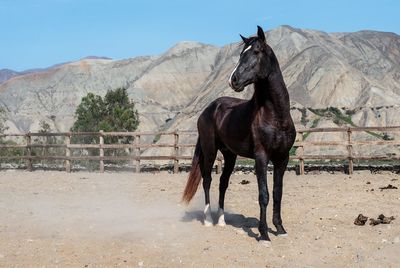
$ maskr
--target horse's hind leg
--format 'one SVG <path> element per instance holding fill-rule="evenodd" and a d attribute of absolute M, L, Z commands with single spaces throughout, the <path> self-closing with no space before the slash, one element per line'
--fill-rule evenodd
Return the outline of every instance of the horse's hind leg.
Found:
<path fill-rule="evenodd" d="M 206 226 L 212 226 L 213 224 L 211 213 L 210 202 L 210 195 L 209 193 L 212 179 L 211 175 L 213 166 L 216 156 L 217 151 L 216 150 L 215 144 L 213 140 L 207 140 L 207 142 L 202 142 L 203 157 L 203 161 L 202 161 L 200 166 L 203 179 L 203 186 L 205 197 L 205 202 L 204 217 L 205 215 L 204 224 Z"/>
<path fill-rule="evenodd" d="M 283 185 L 283 176 L 287 166 L 289 158 L 287 157 L 286 159 L 278 161 L 274 161 L 274 167 L 273 182 L 274 180 L 273 189 L 273 223 L 275 226 L 277 230 L 277 235 L 279 236 L 283 236 L 287 235 L 287 234 L 282 224 L 281 211 L 281 204 Z"/>
<path fill-rule="evenodd" d="M 227 150 L 223 150 L 221 151 L 224 157 L 224 168 L 222 174 L 220 178 L 219 193 L 219 199 L 218 220 L 218 225 L 220 226 L 224 226 L 226 225 L 225 221 L 224 212 L 224 202 L 225 194 L 229 184 L 229 180 L 232 172 L 234 168 L 237 156 L 231 152 Z"/>

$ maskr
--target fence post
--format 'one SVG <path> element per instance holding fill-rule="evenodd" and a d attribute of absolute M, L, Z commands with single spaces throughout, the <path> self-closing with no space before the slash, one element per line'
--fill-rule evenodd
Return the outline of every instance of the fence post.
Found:
<path fill-rule="evenodd" d="M 104 173 L 104 147 L 103 149 L 104 141 L 103 130 L 100 130 L 99 141 L 100 141 L 99 148 L 100 164 L 100 173 Z"/>
<path fill-rule="evenodd" d="M 179 171 L 179 158 L 178 160 L 179 153 L 179 149 L 178 145 L 179 139 L 179 135 L 177 131 L 177 129 L 174 134 L 174 171 L 173 169 L 174 174 L 177 174 Z"/>
<path fill-rule="evenodd" d="M 139 148 L 140 142 L 140 135 L 135 135 L 135 142 L 136 148 L 135 152 L 136 162 L 136 167 L 135 171 L 136 173 L 140 173 L 140 146 Z"/>
<path fill-rule="evenodd" d="M 71 164 L 70 159 L 71 153 L 70 149 L 71 137 L 71 133 L 68 133 L 66 136 L 65 142 L 66 148 L 66 155 L 65 166 L 66 172 L 71 172 Z"/>
<path fill-rule="evenodd" d="M 26 134 L 26 138 L 27 154 L 27 158 L 26 162 L 27 168 L 28 171 L 32 171 L 33 169 L 32 165 L 32 161 L 31 156 L 32 156 L 31 147 L 31 132 L 29 132 Z"/>
<path fill-rule="evenodd" d="M 222 160 L 220 155 L 218 156 L 217 157 L 216 172 L 216 174 L 220 174 L 222 171 Z"/>
<path fill-rule="evenodd" d="M 348 156 L 349 164 L 348 171 L 349 175 L 352 175 L 353 173 L 353 150 L 352 146 L 351 139 L 352 132 L 350 128 L 348 128 L 347 133 L 347 144 Z"/>
<path fill-rule="evenodd" d="M 299 150 L 300 169 L 300 175 L 304 175 L 305 174 L 304 159 L 304 154 L 303 139 L 303 132 L 299 132 L 299 142 L 300 144 L 298 148 Z"/>

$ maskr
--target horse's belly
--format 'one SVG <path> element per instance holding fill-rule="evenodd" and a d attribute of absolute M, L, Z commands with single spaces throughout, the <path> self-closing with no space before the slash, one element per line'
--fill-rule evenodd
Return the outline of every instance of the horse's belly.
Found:
<path fill-rule="evenodd" d="M 228 141 L 222 142 L 227 149 L 235 154 L 243 157 L 252 158 L 254 154 L 253 149 L 252 141 L 248 138 L 244 138 L 236 141 Z"/>

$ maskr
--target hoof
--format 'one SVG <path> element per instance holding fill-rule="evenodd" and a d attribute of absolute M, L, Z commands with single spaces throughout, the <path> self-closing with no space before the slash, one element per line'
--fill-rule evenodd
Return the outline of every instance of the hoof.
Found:
<path fill-rule="evenodd" d="M 219 207 L 218 214 L 218 225 L 222 227 L 226 226 L 225 218 L 224 215 L 224 211 L 220 208 Z"/>
<path fill-rule="evenodd" d="M 207 204 L 204 210 L 204 226 L 209 227 L 213 226 L 213 222 L 211 214 L 211 209 L 209 204 Z"/>
<path fill-rule="evenodd" d="M 286 231 L 282 225 L 275 225 L 277 230 L 276 232 L 276 236 L 283 236 L 281 237 L 287 236 L 287 232 Z"/>
<path fill-rule="evenodd" d="M 226 225 L 226 223 L 223 217 L 220 217 L 218 221 L 218 225 L 221 227 L 225 227 Z"/>
<path fill-rule="evenodd" d="M 207 227 L 212 227 L 213 225 L 213 223 L 212 222 L 208 220 L 204 220 L 204 226 Z"/>
<path fill-rule="evenodd" d="M 265 240 L 259 240 L 258 244 L 259 242 L 259 246 L 260 245 L 264 247 L 268 247 L 267 248 L 271 247 L 272 244 L 271 241 Z"/>

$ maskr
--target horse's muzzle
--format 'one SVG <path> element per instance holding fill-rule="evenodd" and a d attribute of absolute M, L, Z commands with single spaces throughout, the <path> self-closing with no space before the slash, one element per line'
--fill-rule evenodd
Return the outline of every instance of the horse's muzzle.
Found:
<path fill-rule="evenodd" d="M 238 84 L 235 76 L 232 76 L 229 80 L 228 82 L 230 87 L 236 92 L 240 92 L 244 90 L 244 87 L 239 85 Z"/>

